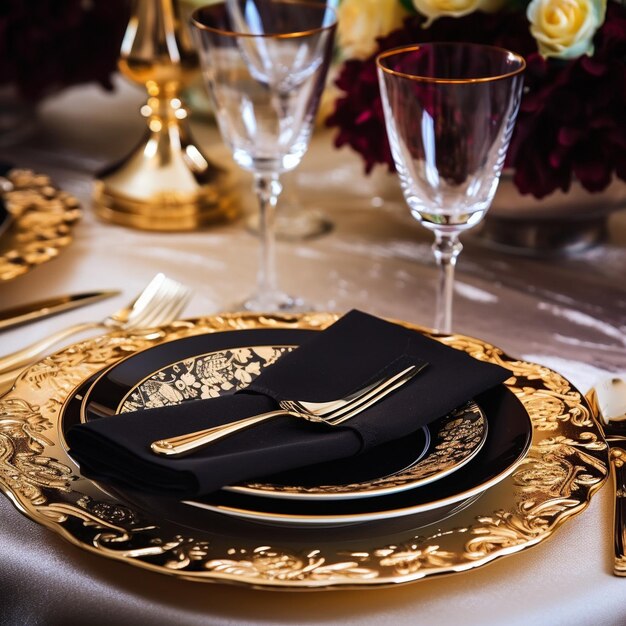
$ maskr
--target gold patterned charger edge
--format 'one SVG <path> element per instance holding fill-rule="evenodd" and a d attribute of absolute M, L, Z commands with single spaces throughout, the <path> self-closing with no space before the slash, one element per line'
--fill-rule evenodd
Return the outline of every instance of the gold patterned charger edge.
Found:
<path fill-rule="evenodd" d="M 81 213 L 77 199 L 54 186 L 48 176 L 23 169 L 12 169 L 7 174 L 0 185 L 7 210 L 11 219 L 11 224 L 0 240 L 0 281 L 7 281 L 28 272 L 35 267 L 56 257 L 62 249 L 71 242 L 73 225 L 79 220 Z"/>
<path fill-rule="evenodd" d="M 434 526 L 415 528 L 380 524 L 351 526 L 347 532 L 322 530 L 301 535 L 275 530 L 269 525 L 224 523 L 219 514 L 209 518 L 212 526 L 199 530 L 148 517 L 145 510 L 109 495 L 83 477 L 60 445 L 59 419 L 64 401 L 75 387 L 97 371 L 134 352 L 163 342 L 201 333 L 254 328 L 324 328 L 336 319 L 335 315 L 317 313 L 297 316 L 267 316 L 251 314 L 234 314 L 177 322 L 163 329 L 137 336 L 119 332 L 77 343 L 45 359 L 25 371 L 12 391 L 0 399 L 0 488 L 24 515 L 46 526 L 85 550 L 151 570 L 197 581 L 225 582 L 269 589 L 331 589 L 396 585 L 435 575 L 470 570 L 543 541 L 572 516 L 584 509 L 608 476 L 608 450 L 585 398 L 564 377 L 546 367 L 510 358 L 498 348 L 477 339 L 458 335 L 433 337 L 479 359 L 497 363 L 512 370 L 506 384 L 524 406 L 533 424 L 533 440 L 529 453 L 511 475 L 462 512 Z"/>

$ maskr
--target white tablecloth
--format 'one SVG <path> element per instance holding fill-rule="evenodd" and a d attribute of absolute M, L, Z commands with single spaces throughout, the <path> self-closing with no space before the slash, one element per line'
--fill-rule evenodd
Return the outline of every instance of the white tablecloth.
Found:
<path fill-rule="evenodd" d="M 472 572 L 391 589 L 291 594 L 185 582 L 143 571 L 85 553 L 19 514 L 5 497 L 0 497 L 0 623 L 5 624 L 393 624 L 617 625 L 626 623 L 626 581 L 612 577 L 612 494 L 608 485 L 593 500 L 589 508 L 566 524 L 546 543 Z M 144 96 L 123 85 L 113 96 L 91 88 L 71 90 L 42 106 L 38 133 L 21 145 L 0 150 L 1 157 L 52 175 L 59 184 L 82 200 L 86 211 L 72 244 L 57 259 L 0 286 L 1 308 L 51 295 L 100 288 L 120 288 L 124 293 L 112 300 L 2 334 L 1 351 L 6 352 L 73 322 L 100 318 L 125 303 L 159 270 L 194 287 L 196 295 L 184 315 L 193 316 L 224 310 L 254 289 L 257 242 L 241 222 L 192 233 L 165 234 L 134 231 L 98 222 L 89 206 L 94 171 L 124 154 L 141 135 L 143 121 L 136 111 Z M 559 369 L 585 392 L 597 378 L 626 368 L 626 215 L 613 216 L 609 243 L 577 257 L 547 262 L 503 255 L 486 249 L 470 238 L 459 262 L 454 326 L 458 332 L 482 337 L 512 353 Z M 395 180 L 381 173 L 369 179 L 362 176 L 360 163 L 351 153 L 330 149 L 330 135 L 320 131 L 295 178 L 303 206 L 323 210 L 335 225 L 331 234 L 303 242 L 280 242 L 278 252 L 282 286 L 324 309 L 343 311 L 355 307 L 377 314 L 428 325 L 432 321 L 435 277 L 428 234 L 412 221 L 398 196 Z M 211 125 L 196 124 L 196 134 L 213 158 L 227 164 L 231 162 Z M 244 175 L 240 188 L 247 207 L 254 207 Z"/>

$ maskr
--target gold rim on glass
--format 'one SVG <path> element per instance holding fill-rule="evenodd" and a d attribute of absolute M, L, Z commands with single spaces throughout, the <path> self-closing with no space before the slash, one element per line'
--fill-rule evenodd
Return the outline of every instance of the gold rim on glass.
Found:
<path fill-rule="evenodd" d="M 194 11 L 191 16 L 191 23 L 198 29 L 229 37 L 240 38 L 287 39 L 304 37 L 323 32 L 328 31 L 336 27 L 337 23 L 337 16 L 336 12 L 332 7 L 313 2 L 296 0 L 275 0 L 272 4 L 277 4 L 305 6 L 321 9 L 332 14 L 334 18 L 330 24 L 307 30 L 285 33 L 246 33 L 217 28 L 204 24 L 200 19 L 200 14 L 206 10 L 210 10 L 216 7 L 220 4 L 225 7 L 225 2 L 217 3 L 213 5 L 202 7 Z"/>
<path fill-rule="evenodd" d="M 526 60 L 520 55 L 504 48 L 480 44 L 467 43 L 441 42 L 432 42 L 434 43 L 418 44 L 397 47 L 381 53 L 376 57 L 376 65 L 382 71 L 388 74 L 419 82 L 432 83 L 455 84 L 464 84 L 490 82 L 510 78 L 520 74 L 526 69 Z M 443 78 L 414 75 L 400 72 L 384 66 L 382 62 L 385 58 L 399 54 L 418 50 L 422 48 L 431 47 L 447 47 L 459 45 L 470 48 L 480 48 L 503 52 L 518 61 L 521 65 L 518 69 L 505 73 L 492 76 L 471 78 Z"/>

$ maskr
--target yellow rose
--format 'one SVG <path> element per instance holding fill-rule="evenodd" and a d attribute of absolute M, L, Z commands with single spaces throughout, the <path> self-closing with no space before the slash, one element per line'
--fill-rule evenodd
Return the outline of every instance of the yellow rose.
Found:
<path fill-rule="evenodd" d="M 425 27 L 429 26 L 435 19 L 446 16 L 451 17 L 460 17 L 478 10 L 489 12 L 497 11 L 503 4 L 503 0 L 412 0 L 417 11 L 427 19 Z"/>
<path fill-rule="evenodd" d="M 398 0 L 342 0 L 338 8 L 338 26 L 337 35 L 339 47 L 344 58 L 364 59 L 373 54 L 376 48 L 376 38 L 383 36 L 400 26 L 407 13 Z"/>
<path fill-rule="evenodd" d="M 527 16 L 530 23 L 530 29 L 532 34 L 537 41 L 540 53 L 546 57 L 550 56 L 563 59 L 569 59 L 576 58 L 584 54 L 593 54 L 592 40 L 598 27 L 603 23 L 606 10 L 606 0 L 532 0 L 527 9 Z"/>

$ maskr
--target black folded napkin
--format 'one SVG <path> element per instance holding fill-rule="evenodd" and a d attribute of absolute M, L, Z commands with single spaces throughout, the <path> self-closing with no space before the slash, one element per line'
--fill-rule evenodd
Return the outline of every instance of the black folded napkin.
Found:
<path fill-rule="evenodd" d="M 478 361 L 465 353 L 428 338 L 417 332 L 358 311 L 352 311 L 262 372 L 246 389 L 229 396 L 101 418 L 70 428 L 66 435 L 72 453 L 86 476 L 164 495 L 191 497 L 210 492 L 226 485 L 304 466 L 351 456 L 375 446 L 407 435 L 510 377 L 510 371 L 495 365 Z M 276 418 L 225 438 L 184 457 L 161 457 L 150 452 L 150 442 L 276 410 L 279 399 L 325 401 L 342 397 L 380 378 L 403 370 L 412 363 L 422 369 L 413 379 L 384 399 L 338 427 L 313 423 L 290 416 Z"/>

